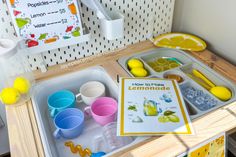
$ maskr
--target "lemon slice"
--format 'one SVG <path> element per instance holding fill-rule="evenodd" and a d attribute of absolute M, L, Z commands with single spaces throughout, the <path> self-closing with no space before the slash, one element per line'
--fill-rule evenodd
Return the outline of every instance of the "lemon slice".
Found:
<path fill-rule="evenodd" d="M 194 51 L 201 51 L 205 49 L 206 49 L 206 43 L 201 39 L 195 36 L 187 34 L 179 33 L 166 33 L 168 34 L 163 34 L 154 38 L 153 41 L 154 44 L 159 47 L 173 48 L 185 50 Z"/>
<path fill-rule="evenodd" d="M 148 65 L 152 67 L 153 67 L 157 66 L 156 62 L 150 61 L 152 62 L 148 62 Z"/>
<path fill-rule="evenodd" d="M 175 68 L 181 66 L 177 63 L 173 63 L 175 62 L 171 63 L 170 62 L 169 67 L 170 69 Z"/>
<path fill-rule="evenodd" d="M 157 72 L 161 72 L 164 71 L 162 67 L 160 66 L 156 66 L 152 68 Z"/>
<path fill-rule="evenodd" d="M 156 61 L 157 64 L 160 65 L 164 65 L 168 63 L 168 61 L 166 59 L 162 58 L 158 58 Z"/>

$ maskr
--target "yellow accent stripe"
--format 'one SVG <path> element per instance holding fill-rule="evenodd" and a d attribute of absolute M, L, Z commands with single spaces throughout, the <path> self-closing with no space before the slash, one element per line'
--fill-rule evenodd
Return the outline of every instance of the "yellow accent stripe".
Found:
<path fill-rule="evenodd" d="M 178 91 L 175 83 L 173 79 L 172 82 L 172 83 L 174 87 L 174 89 L 176 93 L 178 101 L 180 105 L 181 112 L 184 119 L 184 122 L 186 126 L 188 134 L 191 134 L 191 130 L 186 116 L 184 110 L 182 102 Z"/>
<path fill-rule="evenodd" d="M 124 92 L 125 88 L 124 90 L 125 82 L 125 78 L 122 78 L 122 82 L 121 80 L 122 85 L 122 89 L 121 93 L 122 91 L 121 98 L 121 123 L 120 128 L 121 126 L 120 130 L 121 128 L 120 133 L 122 135 L 124 135 Z"/>
<path fill-rule="evenodd" d="M 180 105 L 181 112 L 184 119 L 184 122 L 187 129 L 187 132 L 145 132 L 129 133 L 124 131 L 124 94 L 125 80 L 135 79 L 133 78 L 122 78 L 121 83 L 122 88 L 121 95 L 121 120 L 120 131 L 120 135 L 126 136 L 131 135 L 140 135 L 144 134 L 149 135 L 172 134 L 192 134 L 187 118 L 185 114 L 182 102 L 178 91 L 175 83 L 173 79 L 172 82 L 174 89 L 176 93 L 178 101 Z M 150 78 L 148 79 L 155 80 L 161 80 L 163 79 L 155 78 Z M 141 79 L 147 79 L 145 78 L 138 78 Z"/>
<path fill-rule="evenodd" d="M 143 134 L 150 135 L 162 135 L 175 134 L 176 135 L 181 134 L 188 135 L 186 134 L 191 134 L 191 131 L 190 133 L 188 132 L 144 132 L 130 133 L 127 132 L 122 134 L 123 136 L 136 135 L 145 135 Z"/>

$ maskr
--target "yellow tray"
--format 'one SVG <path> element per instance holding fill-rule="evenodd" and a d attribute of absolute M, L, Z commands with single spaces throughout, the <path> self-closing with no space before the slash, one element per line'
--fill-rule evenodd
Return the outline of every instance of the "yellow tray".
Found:
<path fill-rule="evenodd" d="M 168 34 L 163 34 L 154 38 L 153 41 L 154 44 L 159 47 L 173 48 L 178 49 L 193 51 L 201 51 L 205 49 L 206 49 L 206 43 L 201 39 L 195 36 L 187 34 L 181 33 L 166 33 Z"/>

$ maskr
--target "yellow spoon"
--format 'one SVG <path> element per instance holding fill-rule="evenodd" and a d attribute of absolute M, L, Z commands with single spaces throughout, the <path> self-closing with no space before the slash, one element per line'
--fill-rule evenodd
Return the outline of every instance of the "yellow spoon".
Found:
<path fill-rule="evenodd" d="M 209 85 L 201 81 L 196 77 L 192 76 L 194 75 L 188 74 L 186 75 L 188 76 L 193 80 L 208 90 L 212 89 L 211 88 Z"/>
<path fill-rule="evenodd" d="M 221 100 L 225 101 L 229 100 L 232 96 L 232 95 L 231 91 L 227 88 L 223 86 L 217 86 L 203 74 L 199 71 L 195 69 L 192 70 L 193 75 L 201 79 L 211 87 L 210 89 L 205 87 L 200 83 L 198 81 L 198 83 L 208 90 L 214 95 Z"/>
<path fill-rule="evenodd" d="M 215 84 L 204 75 L 199 71 L 195 69 L 192 70 L 193 75 L 201 79 L 205 82 L 211 87 L 212 87 L 212 88 L 216 86 Z"/>

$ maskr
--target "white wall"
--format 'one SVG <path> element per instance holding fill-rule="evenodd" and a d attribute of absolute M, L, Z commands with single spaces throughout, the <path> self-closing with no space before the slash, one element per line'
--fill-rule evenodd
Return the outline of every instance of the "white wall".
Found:
<path fill-rule="evenodd" d="M 209 49 L 230 61 L 236 65 L 236 0 L 176 0 L 173 27 L 173 31 L 184 32 L 194 34 L 202 38 L 206 41 L 208 45 L 208 49 Z"/>

